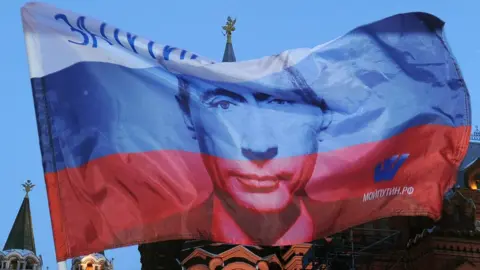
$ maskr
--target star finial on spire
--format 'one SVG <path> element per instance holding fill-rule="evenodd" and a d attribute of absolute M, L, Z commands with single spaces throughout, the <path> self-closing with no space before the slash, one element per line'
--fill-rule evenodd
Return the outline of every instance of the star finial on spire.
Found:
<path fill-rule="evenodd" d="M 29 180 L 28 180 L 23 184 L 21 185 L 23 186 L 25 193 L 26 191 L 26 196 L 28 197 L 29 192 L 36 186 Z"/>
<path fill-rule="evenodd" d="M 228 15 L 226 25 L 221 28 L 226 32 L 223 34 L 227 36 L 227 43 L 231 43 L 231 38 L 232 32 L 236 30 L 235 26 L 236 20 L 237 19 L 233 19 L 229 16 Z"/>

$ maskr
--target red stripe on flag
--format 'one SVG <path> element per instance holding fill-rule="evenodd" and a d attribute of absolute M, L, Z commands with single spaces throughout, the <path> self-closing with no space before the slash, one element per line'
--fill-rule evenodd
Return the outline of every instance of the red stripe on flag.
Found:
<path fill-rule="evenodd" d="M 209 197 L 213 190 L 209 175 L 204 167 L 201 154 L 197 153 L 174 151 L 159 151 L 144 153 L 113 155 L 92 161 L 82 167 L 46 174 L 46 180 L 58 261 L 111 248 L 170 239 L 208 237 L 197 231 L 191 231 L 191 227 L 209 228 L 211 208 L 202 205 Z M 340 150 L 318 154 L 312 178 L 306 186 L 305 204 L 315 225 L 315 238 L 320 238 L 350 227 L 383 217 L 399 215 L 425 215 L 435 219 L 439 217 L 443 195 L 455 182 L 457 169 L 468 148 L 470 127 L 453 127 L 426 125 L 410 129 L 387 140 L 345 148 Z M 392 180 L 374 183 L 374 168 L 380 162 L 392 156 L 406 153 L 410 156 Z M 278 159 L 280 166 L 289 166 L 306 156 Z M 207 229 L 208 236 L 214 240 L 225 240 Z M 186 214 L 192 208 L 201 210 Z M 217 158 L 219 162 L 233 162 Z M 244 161 L 233 161 L 241 166 Z"/>

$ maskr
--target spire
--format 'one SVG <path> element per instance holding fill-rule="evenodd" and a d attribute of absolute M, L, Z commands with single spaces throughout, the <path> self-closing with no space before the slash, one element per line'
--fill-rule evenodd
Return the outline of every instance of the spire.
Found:
<path fill-rule="evenodd" d="M 225 35 L 227 36 L 227 40 L 224 53 L 222 62 L 235 62 L 236 60 L 233 48 L 231 36 L 232 36 L 232 32 L 236 30 L 235 26 L 236 20 L 237 19 L 233 19 L 229 16 L 227 19 L 227 21 L 226 25 L 221 28 L 225 31 Z"/>
<path fill-rule="evenodd" d="M 28 180 L 22 185 L 26 193 L 11 230 L 6 242 L 3 250 L 19 249 L 33 251 L 31 252 L 36 253 L 35 246 L 30 208 L 29 196 L 28 195 L 35 185 L 29 180 Z"/>

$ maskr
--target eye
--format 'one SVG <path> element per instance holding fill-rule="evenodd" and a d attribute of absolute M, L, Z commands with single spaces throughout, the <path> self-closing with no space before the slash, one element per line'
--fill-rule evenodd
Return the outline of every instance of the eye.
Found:
<path fill-rule="evenodd" d="M 270 103 L 277 104 L 279 105 L 292 104 L 295 102 L 286 100 L 278 99 L 274 99 L 269 102 Z"/>
<path fill-rule="evenodd" d="M 230 107 L 231 103 L 226 101 L 220 101 L 218 105 L 223 109 L 228 109 Z"/>
<path fill-rule="evenodd" d="M 211 104 L 211 107 L 217 108 L 221 108 L 221 109 L 225 110 L 229 109 L 231 105 L 236 105 L 234 104 L 233 103 L 228 101 L 223 100 L 221 101 L 215 102 Z"/>

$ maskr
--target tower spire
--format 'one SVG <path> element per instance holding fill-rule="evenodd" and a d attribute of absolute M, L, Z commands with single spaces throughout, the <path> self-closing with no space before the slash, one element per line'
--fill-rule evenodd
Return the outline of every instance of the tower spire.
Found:
<path fill-rule="evenodd" d="M 35 185 L 28 179 L 23 185 L 22 183 L 23 188 L 26 193 L 22 203 L 8 237 L 3 250 L 9 250 L 16 249 L 27 250 L 36 253 L 32 221 L 29 198 L 28 194 L 29 194 Z"/>
<path fill-rule="evenodd" d="M 29 180 L 28 180 L 23 184 L 22 185 L 26 194 L 25 196 L 28 197 L 29 192 L 36 186 Z"/>
<path fill-rule="evenodd" d="M 226 32 L 224 34 L 227 38 L 227 40 L 224 53 L 222 62 L 235 62 L 236 60 L 233 48 L 232 41 L 232 34 L 236 29 L 235 27 L 236 19 L 232 19 L 229 15 L 227 19 L 226 25 L 221 28 Z"/>

